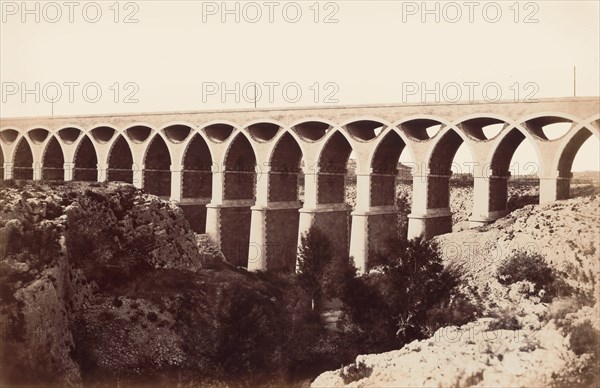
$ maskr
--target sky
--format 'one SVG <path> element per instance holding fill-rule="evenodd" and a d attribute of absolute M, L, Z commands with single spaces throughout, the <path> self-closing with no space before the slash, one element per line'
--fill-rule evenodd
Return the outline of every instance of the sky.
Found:
<path fill-rule="evenodd" d="M 257 107 L 293 107 L 416 102 L 436 102 L 518 100 L 552 97 L 600 95 L 600 1 L 426 1 L 225 1 L 112 1 L 78 2 L 0 1 L 2 12 L 0 40 L 0 78 L 2 85 L 1 117 L 64 115 L 253 108 L 255 89 Z M 592 137 L 580 150 L 573 170 L 600 170 L 598 138 Z M 513 160 L 527 162 L 533 154 L 526 141 L 519 149 Z M 465 148 L 459 150 L 456 161 L 471 160 Z"/>

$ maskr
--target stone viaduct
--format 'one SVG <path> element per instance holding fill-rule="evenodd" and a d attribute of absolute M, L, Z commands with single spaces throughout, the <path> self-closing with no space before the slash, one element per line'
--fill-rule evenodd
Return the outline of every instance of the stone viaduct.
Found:
<path fill-rule="evenodd" d="M 579 147 L 591 136 L 600 137 L 600 101 L 598 97 L 543 99 L 536 102 L 513 102 L 450 104 L 419 104 L 196 112 L 106 115 L 73 117 L 0 118 L 0 166 L 3 179 L 107 181 L 125 181 L 156 195 L 179 202 L 195 230 L 210 235 L 219 245 L 230 262 L 255 270 L 294 269 L 299 236 L 314 223 L 330 235 L 337 249 L 350 253 L 360 271 L 366 270 L 370 256 L 387 237 L 396 233 L 395 184 L 401 153 L 406 152 L 412 161 L 413 189 L 412 212 L 409 216 L 409 238 L 422 235 L 427 238 L 451 231 L 452 214 L 449 207 L 449 181 L 453 159 L 459 147 L 465 142 L 473 158 L 474 192 L 471 226 L 489 224 L 507 213 L 507 186 L 512 156 L 522 141 L 530 141 L 537 154 L 541 202 L 568 198 L 572 164 Z M 357 194 L 354 212 L 345 202 L 345 179 L 348 161 L 353 151 L 356 164 Z M 568 123 L 568 130 L 556 139 L 547 131 L 556 123 Z M 298 177 L 304 175 L 304 200 L 300 202 Z"/>

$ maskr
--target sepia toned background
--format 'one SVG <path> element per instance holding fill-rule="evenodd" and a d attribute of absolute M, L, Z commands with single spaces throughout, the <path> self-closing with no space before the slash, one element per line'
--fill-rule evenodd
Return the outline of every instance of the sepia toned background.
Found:
<path fill-rule="evenodd" d="M 264 92 L 256 102 L 257 108 L 400 103 L 452 103 L 491 99 L 533 101 L 538 98 L 573 96 L 596 96 L 600 95 L 599 64 L 599 5 L 597 1 L 479 2 L 420 2 L 393 1 L 205 2 L 201 1 L 73 2 L 68 7 L 62 2 L 3 2 L 0 41 L 0 76 L 2 87 L 1 117 L 94 114 L 225 109 L 251 109 L 255 107 L 253 82 Z M 574 162 L 573 171 L 599 170 L 598 141 L 594 136 L 585 143 Z M 531 162 L 532 149 L 525 141 L 515 155 L 515 163 Z M 455 156 L 458 164 L 471 160 L 465 146 Z M 61 96 L 48 84 L 59 84 Z"/>

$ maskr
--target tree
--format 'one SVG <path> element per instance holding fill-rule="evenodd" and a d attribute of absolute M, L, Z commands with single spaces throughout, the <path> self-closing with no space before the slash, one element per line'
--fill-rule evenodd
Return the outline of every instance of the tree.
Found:
<path fill-rule="evenodd" d="M 301 236 L 298 259 L 298 273 L 300 282 L 311 296 L 313 307 L 315 310 L 315 305 L 319 304 L 322 298 L 335 298 L 340 297 L 344 294 L 346 285 L 355 276 L 356 272 L 348 255 L 335 254 L 331 243 L 329 239 L 320 229 L 313 225 L 308 231 Z"/>

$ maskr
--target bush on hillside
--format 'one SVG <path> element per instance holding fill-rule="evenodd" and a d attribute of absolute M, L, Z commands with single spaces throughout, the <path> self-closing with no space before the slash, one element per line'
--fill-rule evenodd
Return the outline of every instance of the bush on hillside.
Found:
<path fill-rule="evenodd" d="M 512 256 L 498 267 L 497 274 L 498 281 L 504 285 L 509 285 L 521 281 L 530 281 L 535 285 L 537 290 L 544 289 L 552 283 L 555 279 L 555 275 L 553 270 L 546 262 L 543 256 L 537 253 L 533 253 L 526 251 L 516 251 Z"/>
<path fill-rule="evenodd" d="M 543 301 L 549 301 L 556 296 L 568 296 L 573 292 L 572 288 L 566 283 L 559 273 L 549 266 L 544 257 L 540 254 L 522 250 L 516 252 L 507 260 L 499 266 L 496 275 L 499 282 L 504 285 L 510 285 L 522 281 L 527 281 L 533 283 L 535 287 L 535 292 L 539 293 L 543 290 L 545 291 L 539 295 L 543 296 Z"/>

